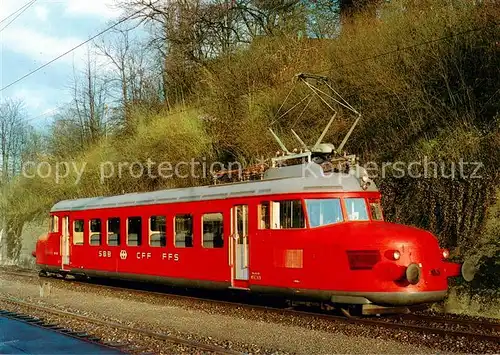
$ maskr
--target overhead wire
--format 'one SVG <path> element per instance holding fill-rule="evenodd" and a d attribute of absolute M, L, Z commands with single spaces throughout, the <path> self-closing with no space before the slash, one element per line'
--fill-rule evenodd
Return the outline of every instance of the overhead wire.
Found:
<path fill-rule="evenodd" d="M 7 27 L 8 27 L 18 18 L 35 3 L 38 0 L 32 0 L 32 1 L 25 5 L 25 7 L 10 21 L 2 28 L 1 27 L 0 32 L 4 31 Z"/>
<path fill-rule="evenodd" d="M 346 64 L 340 64 L 341 67 L 348 66 L 380 58 L 381 57 L 399 52 L 434 43 L 471 33 L 482 31 L 499 25 L 499 23 L 493 23 L 493 26 L 488 25 L 486 26 L 478 27 L 463 31 L 457 32 L 452 34 L 421 42 L 406 46 L 400 47 L 399 46 L 395 49 L 390 51 L 384 52 L 368 57 L 362 58 L 358 60 L 353 61 Z M 325 73 L 331 71 L 336 66 L 330 66 L 330 67 L 320 71 L 317 73 Z"/>
<path fill-rule="evenodd" d="M 353 61 L 348 63 L 332 65 L 324 69 L 322 69 L 316 72 L 318 74 L 324 74 L 330 72 L 337 67 L 347 67 L 353 65 L 358 64 L 376 59 L 403 51 L 405 51 L 422 46 L 427 45 L 460 36 L 485 30 L 500 25 L 498 23 L 493 22 L 493 26 L 489 25 L 470 29 L 458 32 L 448 35 L 424 41 L 401 47 L 398 46 L 396 49 L 380 53 Z M 263 91 L 268 88 L 291 81 L 289 79 L 278 81 L 275 85 L 268 84 L 240 95 L 240 97 Z M 357 112 L 351 105 L 346 102 L 350 107 L 349 109 Z M 291 92 L 288 92 L 287 98 L 290 96 Z"/>
<path fill-rule="evenodd" d="M 121 19 L 105 29 L 94 35 L 63 53 L 42 65 L 31 71 L 7 85 L 1 88 L 0 87 L 0 92 L 1 92 L 7 89 L 39 71 L 43 69 L 67 55 L 79 48 L 87 44 L 92 41 L 96 38 L 113 29 L 117 26 L 121 24 L 135 16 L 144 11 L 148 6 L 146 6 L 137 11 L 136 11 Z M 153 3 L 159 2 L 158 0 Z"/>
<path fill-rule="evenodd" d="M 44 112 L 40 114 L 29 118 L 24 120 L 25 123 L 27 123 L 38 119 L 42 117 L 47 116 L 58 111 L 59 110 L 65 107 L 67 105 L 62 105 L 60 106 L 59 106 Z"/>
<path fill-rule="evenodd" d="M 440 37 L 433 39 L 428 40 L 410 45 L 401 47 L 398 46 L 396 49 L 376 54 L 372 56 L 362 58 L 348 63 L 332 65 L 326 68 L 320 70 L 315 73 L 322 74 L 328 73 L 332 70 L 337 67 L 346 67 L 357 64 L 376 59 L 399 52 L 404 51 L 415 48 L 421 46 L 426 45 L 460 36 L 470 33 L 478 32 L 492 27 L 492 26 L 484 26 L 475 28 Z M 272 87 L 276 85 L 283 84 L 290 81 L 290 79 L 286 79 L 278 82 L 273 85 L 269 84 L 256 89 L 250 91 L 241 95 L 242 96 L 259 92 Z M 498 23 L 493 23 L 493 26 L 498 26 Z"/>
<path fill-rule="evenodd" d="M 1 20 L 0 19 L 0 24 L 1 24 L 6 21 L 10 18 L 16 14 L 20 11 L 24 12 L 27 8 L 31 6 L 36 0 L 31 0 L 29 1 L 19 8 L 6 17 Z"/>
<path fill-rule="evenodd" d="M 336 67 L 345 67 L 380 58 L 389 55 L 438 42 L 468 34 L 485 30 L 500 25 L 497 23 L 493 23 L 493 26 L 489 25 L 458 32 L 448 35 L 424 41 L 401 47 L 398 46 L 396 49 L 376 54 L 372 56 L 366 57 L 350 62 L 342 64 L 333 65 L 319 71 L 316 73 L 328 73 Z M 94 38 L 111 29 L 130 18 L 142 12 L 145 8 L 144 8 L 128 16 L 109 28 L 103 31 L 71 50 L 29 73 L 3 88 L 0 89 L 0 92 L 22 80 L 28 76 L 48 65 L 77 48 L 89 42 Z M 266 89 L 271 88 L 276 85 L 283 84 L 292 80 L 287 78 L 286 80 L 282 80 L 274 84 L 268 84 L 241 94 L 237 97 L 241 97 L 260 92 Z M 189 111 L 189 110 L 202 108 L 205 105 L 196 105 L 168 114 L 167 116 L 173 115 Z M 225 99 L 218 99 L 211 102 L 221 102 Z"/>

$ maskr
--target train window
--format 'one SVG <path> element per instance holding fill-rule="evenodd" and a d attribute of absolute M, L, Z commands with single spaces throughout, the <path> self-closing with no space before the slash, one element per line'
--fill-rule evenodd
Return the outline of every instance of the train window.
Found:
<path fill-rule="evenodd" d="M 269 202 L 262 202 L 259 206 L 258 212 L 259 214 L 259 229 L 269 229 L 270 227 L 270 206 Z"/>
<path fill-rule="evenodd" d="M 369 203 L 370 207 L 371 215 L 372 220 L 381 221 L 383 221 L 383 215 L 381 206 L 380 201 L 376 200 L 371 200 Z"/>
<path fill-rule="evenodd" d="M 320 226 L 333 224 L 338 223 L 343 221 L 343 218 L 341 206 L 340 199 L 336 198 L 332 198 L 330 199 L 314 199 L 306 200 L 306 206 L 309 220 L 309 224 L 311 228 Z"/>
<path fill-rule="evenodd" d="M 90 245 L 97 246 L 101 245 L 101 220 L 99 219 L 92 219 L 89 221 L 90 227 Z"/>
<path fill-rule="evenodd" d="M 175 234 L 175 247 L 193 247 L 193 220 L 192 215 L 186 214 L 184 215 L 179 215 L 175 216 L 174 232 Z"/>
<path fill-rule="evenodd" d="M 365 221 L 369 220 L 367 211 L 366 202 L 364 198 L 344 198 L 346 209 L 347 215 L 349 220 L 354 221 Z"/>
<path fill-rule="evenodd" d="M 120 219 L 116 217 L 112 218 L 107 219 L 107 232 L 108 230 L 107 240 L 108 246 L 119 246 L 120 244 Z"/>
<path fill-rule="evenodd" d="M 278 201 L 272 202 L 272 223 L 273 229 L 282 229 L 301 228 L 305 228 L 305 220 L 301 200 L 287 200 L 283 201 Z"/>
<path fill-rule="evenodd" d="M 162 247 L 166 246 L 166 216 L 151 216 L 149 219 L 149 227 L 150 233 L 149 231 L 150 246 L 155 247 Z"/>
<path fill-rule="evenodd" d="M 223 213 L 210 213 L 208 214 L 204 214 L 202 218 L 203 238 L 203 247 L 208 248 L 223 248 Z"/>
<path fill-rule="evenodd" d="M 58 232 L 59 228 L 59 219 L 57 215 L 52 215 L 50 221 L 50 229 L 49 227 L 50 232 Z"/>
<path fill-rule="evenodd" d="M 84 229 L 84 220 L 82 219 L 78 219 L 73 221 L 73 244 L 76 245 L 83 245 L 84 243 L 84 233 L 83 235 Z"/>
<path fill-rule="evenodd" d="M 139 246 L 141 245 L 142 233 L 142 221 L 141 217 L 129 217 L 128 219 L 127 230 L 127 245 L 132 246 Z"/>

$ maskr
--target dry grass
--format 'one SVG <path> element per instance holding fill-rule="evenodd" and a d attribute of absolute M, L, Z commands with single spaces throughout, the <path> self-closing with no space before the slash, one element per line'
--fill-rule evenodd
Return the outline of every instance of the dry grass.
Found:
<path fill-rule="evenodd" d="M 46 177 L 36 176 L 32 178 L 19 177 L 13 184 L 8 197 L 9 209 L 7 213 L 10 228 L 9 235 L 17 235 L 12 239 L 11 253 L 20 250 L 19 237 L 23 226 L 27 221 L 44 219 L 52 205 L 61 200 L 85 197 L 119 194 L 125 192 L 145 191 L 182 185 L 200 184 L 199 180 L 189 181 L 173 177 L 169 179 L 156 179 L 158 172 L 158 163 L 169 162 L 174 166 L 179 161 L 189 162 L 192 158 L 211 157 L 211 141 L 203 127 L 200 113 L 195 110 L 174 114 L 163 112 L 152 114 L 138 110 L 132 113 L 134 120 L 140 122 L 134 132 L 125 137 L 111 137 L 81 154 L 66 160 L 70 167 L 69 173 L 57 180 L 55 166 L 65 161 L 54 157 L 41 157 L 41 161 L 48 162 L 51 166 L 51 174 Z M 144 167 L 143 175 L 140 179 L 133 176 L 139 174 L 139 163 Z M 147 169 L 148 159 L 152 162 L 150 175 Z M 84 172 L 80 178 L 73 166 Z M 123 165 L 122 173 L 119 174 L 120 162 L 127 165 Z M 110 177 L 102 180 L 103 172 Z M 137 163 L 133 169 L 129 169 L 133 163 Z M 35 173 L 29 170 L 29 174 Z"/>

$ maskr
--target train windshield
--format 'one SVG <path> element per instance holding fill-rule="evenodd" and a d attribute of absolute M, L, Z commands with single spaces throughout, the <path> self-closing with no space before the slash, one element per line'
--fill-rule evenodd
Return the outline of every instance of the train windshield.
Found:
<path fill-rule="evenodd" d="M 341 206 L 340 199 L 336 198 L 329 199 L 305 199 L 308 214 L 309 218 L 309 223 L 311 228 L 316 227 L 338 223 L 343 221 L 343 218 Z"/>
<path fill-rule="evenodd" d="M 365 198 L 344 198 L 348 220 L 353 221 L 368 221 L 369 219 Z"/>

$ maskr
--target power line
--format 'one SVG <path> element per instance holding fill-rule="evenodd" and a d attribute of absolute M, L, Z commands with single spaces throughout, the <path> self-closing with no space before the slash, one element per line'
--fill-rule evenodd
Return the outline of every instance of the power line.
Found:
<path fill-rule="evenodd" d="M 342 64 L 338 66 L 343 67 L 361 63 L 367 61 L 368 61 L 399 52 L 434 43 L 471 33 L 482 31 L 491 27 L 498 26 L 499 24 L 494 22 L 492 26 L 485 26 L 471 29 L 459 32 L 449 35 L 429 40 L 406 46 L 397 48 L 393 50 L 381 53 L 368 57 L 362 58 L 346 64 Z M 325 73 L 333 69 L 336 66 L 332 66 L 327 69 L 319 71 L 318 73 Z"/>
<path fill-rule="evenodd" d="M 341 67 L 345 67 L 376 59 L 382 57 L 421 46 L 426 45 L 460 36 L 470 33 L 478 32 L 490 28 L 491 26 L 483 26 L 483 27 L 466 30 L 449 35 L 425 41 L 402 47 L 399 47 L 390 51 L 384 52 L 347 63 L 338 65 Z M 273 85 L 269 84 L 260 87 L 249 91 L 243 94 L 237 95 L 238 98 L 259 92 L 277 85 L 287 83 L 291 79 L 286 79 L 278 82 Z M 183 109 L 166 115 L 169 116 L 186 112 L 190 110 L 203 108 L 205 105 L 198 105 Z M 319 73 L 327 73 L 336 67 L 331 65 L 329 68 L 316 72 Z M 221 102 L 225 99 L 219 99 L 212 102 Z M 15 82 L 0 90 L 1 91 L 17 82 Z M 131 15 L 131 17 L 142 11 L 142 10 Z M 498 23 L 493 23 L 493 26 L 498 26 Z M 18 79 L 19 81 L 23 79 Z"/>
<path fill-rule="evenodd" d="M 19 17 L 34 4 L 37 0 L 32 0 L 30 3 L 26 4 L 24 8 L 10 21 L 2 28 L 0 29 L 0 33 L 1 32 L 11 25 L 15 20 Z"/>
<path fill-rule="evenodd" d="M 321 74 L 327 73 L 332 70 L 336 67 L 346 67 L 375 59 L 396 53 L 401 51 L 405 51 L 411 49 L 421 46 L 426 45 L 460 36 L 470 33 L 478 32 L 489 28 L 494 27 L 500 24 L 493 22 L 493 26 L 489 26 L 491 25 L 471 29 L 440 37 L 432 39 L 406 46 L 396 48 L 396 49 L 384 52 L 371 56 L 362 58 L 345 64 L 333 65 L 327 68 L 315 72 Z M 268 88 L 289 82 L 290 78 L 285 80 L 282 80 L 274 84 L 267 84 L 258 88 L 249 91 L 245 93 L 238 96 L 239 97 L 256 93 L 260 92 Z M 218 99 L 214 102 L 223 101 L 223 99 Z M 180 111 L 181 112 L 188 111 L 188 109 Z M 201 108 L 199 107 L 193 107 L 196 108 Z"/>
<path fill-rule="evenodd" d="M 26 7 L 28 7 L 32 5 L 36 0 L 33 0 L 29 1 L 25 4 L 16 10 L 6 17 L 0 21 L 0 25 L 1 24 L 16 14 L 20 11 L 24 12 L 26 9 Z M 10 24 L 9 22 L 6 27 Z"/>
<path fill-rule="evenodd" d="M 61 106 L 56 107 L 45 112 L 41 114 L 29 118 L 24 120 L 25 123 L 27 123 L 38 119 L 42 117 L 47 116 L 56 112 L 61 109 L 65 107 L 65 105 L 61 105 Z"/>
<path fill-rule="evenodd" d="M 89 39 L 79 44 L 58 56 L 46 63 L 31 71 L 7 85 L 1 88 L 0 91 L 1 92 L 23 80 L 39 71 L 60 59 L 79 48 L 90 42 L 96 38 L 109 31 L 140 13 L 149 7 L 147 6 L 123 18 L 107 28 L 89 38 Z M 158 0 L 153 3 L 159 2 Z"/>

